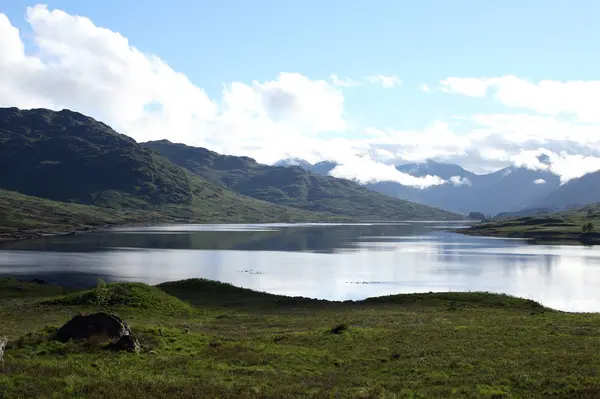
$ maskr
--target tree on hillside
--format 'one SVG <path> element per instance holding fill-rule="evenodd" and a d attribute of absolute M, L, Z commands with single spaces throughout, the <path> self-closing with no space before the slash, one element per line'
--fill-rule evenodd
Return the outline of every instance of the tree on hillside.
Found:
<path fill-rule="evenodd" d="M 582 226 L 582 229 L 583 233 L 590 233 L 594 231 L 594 227 L 593 223 L 589 222 Z"/>

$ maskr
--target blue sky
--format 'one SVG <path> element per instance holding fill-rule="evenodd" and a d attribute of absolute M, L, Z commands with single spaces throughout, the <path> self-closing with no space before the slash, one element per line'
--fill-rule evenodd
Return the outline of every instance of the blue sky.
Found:
<path fill-rule="evenodd" d="M 450 1 L 441 0 L 417 1 L 298 0 L 284 1 L 265 0 L 253 1 L 239 0 L 207 1 L 185 0 L 166 1 L 148 0 L 118 0 L 88 1 L 63 0 L 44 2 L 50 7 L 89 17 L 95 24 L 121 33 L 142 51 L 157 54 L 176 70 L 185 73 L 192 82 L 204 88 L 211 95 L 217 95 L 224 83 L 235 81 L 247 82 L 273 79 L 280 71 L 299 72 L 314 79 L 324 79 L 334 72 L 342 77 L 358 78 L 378 74 L 398 76 L 404 82 L 403 89 L 383 91 L 372 88 L 347 93 L 348 112 L 360 123 L 368 122 L 386 126 L 418 128 L 432 119 L 483 108 L 494 110 L 493 104 L 475 104 L 469 99 L 429 96 L 418 93 L 417 86 L 422 83 L 432 84 L 448 76 L 498 76 L 511 74 L 530 79 L 578 80 L 596 78 L 600 69 L 600 26 L 597 18 L 600 13 L 600 1 L 567 2 L 562 0 Z M 0 8 L 23 29 L 28 29 L 23 17 L 27 6 L 34 5 L 31 1 L 12 0 Z"/>
<path fill-rule="evenodd" d="M 49 9 L 89 18 L 95 26 L 119 33 L 128 39 L 130 44 L 145 53 L 158 55 L 172 70 L 185 74 L 192 84 L 204 90 L 209 98 L 219 103 L 225 85 L 238 82 L 251 86 L 253 82 L 274 81 L 281 72 L 297 73 L 313 81 L 328 80 L 331 74 L 365 83 L 366 76 L 378 75 L 395 76 L 403 82 L 397 87 L 385 89 L 373 84 L 337 89 L 343 94 L 343 117 L 349 127 L 336 132 L 321 131 L 323 137 L 360 139 L 368 128 L 418 133 L 440 123 L 447 124 L 454 135 L 469 135 L 477 115 L 508 115 L 526 112 L 531 117 L 551 115 L 555 124 L 564 122 L 564 111 L 580 116 L 587 110 L 573 110 L 568 104 L 557 110 L 539 102 L 545 95 L 538 83 L 543 80 L 566 83 L 580 81 L 592 82 L 598 79 L 600 38 L 600 1 L 527 0 L 481 1 L 400 1 L 396 0 L 364 1 L 319 0 L 287 1 L 248 0 L 196 1 L 117 0 L 91 1 L 45 1 Z M 445 91 L 439 90 L 440 82 L 450 77 L 467 78 L 496 78 L 510 75 L 537 85 L 536 100 L 521 104 L 518 93 L 511 93 L 499 100 L 492 95 L 470 95 L 458 86 Z M 550 138 L 541 136 L 532 146 L 521 143 L 497 143 L 508 154 L 503 157 L 474 156 L 471 149 L 459 148 L 453 158 L 441 150 L 440 155 L 476 169 L 494 168 L 514 161 L 514 150 L 551 151 L 558 154 L 565 139 L 554 137 L 552 146 L 539 147 Z M 12 0 L 0 5 L 0 10 L 19 31 L 28 53 L 36 54 L 35 37 L 31 24 L 25 16 L 28 7 L 37 4 L 30 1 Z M 597 147 L 586 142 L 587 147 L 576 147 L 587 156 L 597 156 Z M 506 86 L 502 83 L 489 83 L 490 91 Z M 410 160 L 419 156 L 405 156 L 403 149 L 396 158 Z M 501 135 L 502 123 L 498 122 L 494 132 Z M 554 90 L 551 94 L 560 100 L 562 91 Z M 432 90 L 426 93 L 420 88 L 426 83 Z M 567 122 L 579 124 L 580 120 L 571 118 Z M 217 150 L 226 151 L 229 146 L 221 145 Z M 542 124 L 529 130 L 544 129 Z M 519 127 L 532 126 L 529 121 Z"/>

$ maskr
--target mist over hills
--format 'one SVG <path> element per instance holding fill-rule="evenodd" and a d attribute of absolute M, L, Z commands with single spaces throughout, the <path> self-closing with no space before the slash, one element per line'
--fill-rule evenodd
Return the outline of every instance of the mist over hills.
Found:
<path fill-rule="evenodd" d="M 340 179 L 306 169 L 307 163 L 291 161 L 286 163 L 287 167 L 259 164 L 252 158 L 222 155 L 204 148 L 172 143 L 166 140 L 141 143 L 145 147 L 157 151 L 175 164 L 185 168 L 192 173 L 205 179 L 216 182 L 231 190 L 244 195 L 277 204 L 310 211 L 363 218 L 396 220 L 405 219 L 455 219 L 456 215 L 427 206 L 381 194 L 350 180 Z"/>
<path fill-rule="evenodd" d="M 421 163 L 412 163 L 397 165 L 396 170 L 418 177 L 437 176 L 444 180 L 444 184 L 430 186 L 422 189 L 390 181 L 381 181 L 364 184 L 370 189 L 392 196 L 464 214 L 474 211 L 492 215 L 505 212 L 525 212 L 529 209 L 543 208 L 548 209 L 562 209 L 591 203 L 600 202 L 600 172 L 590 173 L 561 185 L 560 176 L 546 170 L 534 170 L 523 167 L 510 166 L 488 174 L 476 174 L 458 165 L 429 160 Z M 295 165 L 318 174 L 329 175 L 337 166 L 335 162 L 324 161 L 313 165 L 305 161 L 294 159 Z M 542 155 L 538 158 L 541 163 L 549 161 Z M 287 160 L 276 163 L 280 165 L 286 165 Z"/>
<path fill-rule="evenodd" d="M 253 158 L 218 154 L 209 150 L 161 140 L 139 144 L 129 137 L 118 133 L 105 124 L 82 114 L 68 110 L 54 111 L 43 109 L 22 110 L 15 108 L 0 108 L 0 187 L 36 197 L 101 206 L 145 208 L 164 205 L 183 206 L 195 204 L 211 215 L 234 215 L 238 209 L 245 213 L 267 214 L 271 205 L 275 214 L 302 216 L 302 211 L 361 219 L 454 219 L 458 213 L 480 212 L 491 215 L 515 212 L 522 215 L 529 209 L 559 209 L 600 202 L 600 172 L 590 173 L 561 185 L 560 177 L 549 171 L 512 166 L 487 174 L 476 174 L 458 165 L 433 161 L 397 165 L 396 170 L 415 177 L 437 176 L 445 183 L 419 188 L 390 181 L 381 181 L 364 184 L 329 176 L 338 164 L 328 161 L 313 164 L 297 158 L 283 160 L 272 166 L 257 163 Z M 540 155 L 540 163 L 549 161 Z"/>

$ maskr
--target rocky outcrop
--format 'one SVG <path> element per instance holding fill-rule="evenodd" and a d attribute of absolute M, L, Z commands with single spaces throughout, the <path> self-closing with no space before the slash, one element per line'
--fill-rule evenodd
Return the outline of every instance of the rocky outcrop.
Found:
<path fill-rule="evenodd" d="M 89 339 L 93 337 L 105 337 L 113 341 L 117 341 L 123 337 L 132 335 L 129 327 L 122 319 L 115 315 L 103 312 L 87 315 L 78 315 L 74 317 L 64 325 L 57 331 L 57 339 L 63 342 L 71 340 L 76 340 Z"/>
<path fill-rule="evenodd" d="M 109 344 L 105 348 L 109 350 L 118 351 L 139 352 L 141 348 L 139 343 L 137 339 L 130 335 L 123 335 L 117 342 Z"/>
<path fill-rule="evenodd" d="M 0 336 L 0 361 L 2 361 L 7 343 L 8 342 L 7 337 L 3 336 Z"/>

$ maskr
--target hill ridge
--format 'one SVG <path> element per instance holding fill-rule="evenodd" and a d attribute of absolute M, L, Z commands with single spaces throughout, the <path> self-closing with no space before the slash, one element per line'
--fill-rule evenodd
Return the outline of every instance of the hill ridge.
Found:
<path fill-rule="evenodd" d="M 352 181 L 328 176 L 324 176 L 305 170 L 298 166 L 287 167 L 263 165 L 248 157 L 240 157 L 220 154 L 202 147 L 196 147 L 161 140 L 141 143 L 145 147 L 158 151 L 174 163 L 187 169 L 192 173 L 208 180 L 217 182 L 238 193 L 251 197 L 278 204 L 311 211 L 322 212 L 338 215 L 347 215 L 357 218 L 398 220 L 407 219 L 459 219 L 459 215 L 377 193 Z"/>

